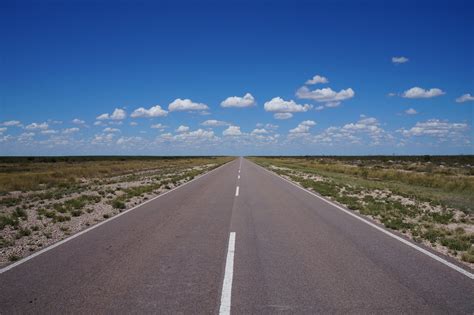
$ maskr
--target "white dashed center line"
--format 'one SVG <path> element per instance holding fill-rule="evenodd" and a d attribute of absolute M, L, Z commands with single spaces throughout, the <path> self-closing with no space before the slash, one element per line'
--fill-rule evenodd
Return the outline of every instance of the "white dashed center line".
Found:
<path fill-rule="evenodd" d="M 239 186 L 237 186 L 236 189 L 235 196 L 239 196 Z"/>
<path fill-rule="evenodd" d="M 221 298 L 221 302 L 219 312 L 219 314 L 225 315 L 230 314 L 231 308 L 231 296 L 233 276 L 234 255 L 235 249 L 235 237 L 236 233 L 231 231 L 229 241 L 226 261 L 225 272 L 223 283 Z"/>

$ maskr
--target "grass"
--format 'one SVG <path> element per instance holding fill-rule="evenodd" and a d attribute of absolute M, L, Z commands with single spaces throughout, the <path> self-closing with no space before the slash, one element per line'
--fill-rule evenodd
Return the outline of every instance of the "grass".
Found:
<path fill-rule="evenodd" d="M 189 167 L 197 166 L 209 163 L 221 164 L 231 159 L 226 157 L 118 157 L 108 156 L 110 157 L 0 157 L 0 194 L 4 194 L 11 191 L 31 191 L 53 187 L 57 189 L 67 190 L 80 184 L 82 180 L 91 179 L 98 180 L 115 176 L 126 175 L 134 176 L 136 172 L 158 169 L 165 169 Z"/>
<path fill-rule="evenodd" d="M 35 240 L 42 238 L 45 247 L 53 242 L 53 235 L 65 236 L 79 231 L 81 228 L 111 217 L 126 208 L 127 203 L 131 200 L 135 202 L 146 200 L 149 194 L 155 194 L 160 188 L 177 186 L 184 181 L 192 179 L 204 172 L 219 166 L 233 159 L 232 157 L 34 157 L 30 158 L 14 157 L 0 157 L 0 242 L 2 261 L 6 261 L 10 252 L 21 257 L 40 247 Z M 111 205 L 106 213 L 96 210 L 109 204 Z M 28 214 L 34 216 L 28 220 Z M 22 246 L 26 242 L 30 246 Z"/>
<path fill-rule="evenodd" d="M 390 229 L 411 235 L 415 241 L 424 241 L 447 248 L 451 254 L 467 262 L 473 262 L 474 233 L 467 233 L 460 225 L 474 224 L 474 156 L 462 157 L 310 157 L 257 157 L 251 158 L 257 163 L 291 179 L 306 188 L 311 189 L 344 205 L 352 210 L 358 210 L 361 214 L 373 217 Z M 403 198 L 413 201 L 402 205 L 398 198 Z M 425 205 L 437 210 L 426 210 Z M 311 176 L 318 176 L 318 180 L 311 178 Z M 454 216 L 457 210 L 458 216 Z"/>

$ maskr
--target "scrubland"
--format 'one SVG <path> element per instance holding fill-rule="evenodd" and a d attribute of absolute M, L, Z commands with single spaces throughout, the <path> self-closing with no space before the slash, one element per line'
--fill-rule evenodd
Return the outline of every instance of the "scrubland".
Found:
<path fill-rule="evenodd" d="M 253 161 L 288 179 L 293 181 L 334 201 L 414 240 L 452 257 L 473 268 L 474 264 L 474 156 L 366 156 L 364 157 L 252 157 Z"/>
<path fill-rule="evenodd" d="M 0 158 L 0 266 L 8 264 L 77 232 L 113 216 L 190 180 L 201 174 L 219 166 L 233 158 L 226 157 L 15 157 Z"/>

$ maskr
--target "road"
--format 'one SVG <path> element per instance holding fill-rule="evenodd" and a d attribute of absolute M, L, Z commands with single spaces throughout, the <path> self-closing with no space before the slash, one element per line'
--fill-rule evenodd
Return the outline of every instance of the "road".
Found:
<path fill-rule="evenodd" d="M 409 246 L 280 178 L 245 159 L 237 159 L 177 189 L 14 267 L 0 274 L 0 313 L 181 313 L 188 314 L 231 313 L 235 314 L 266 313 L 474 313 L 474 280 L 462 273 Z"/>

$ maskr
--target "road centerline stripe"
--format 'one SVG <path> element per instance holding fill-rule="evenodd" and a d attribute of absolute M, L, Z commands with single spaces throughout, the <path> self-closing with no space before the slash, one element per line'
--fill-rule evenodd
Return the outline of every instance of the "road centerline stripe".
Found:
<path fill-rule="evenodd" d="M 239 196 L 239 186 L 237 186 L 236 189 L 235 195 L 236 197 Z"/>
<path fill-rule="evenodd" d="M 235 249 L 235 238 L 236 232 L 231 232 L 230 234 L 227 254 L 225 270 L 223 284 L 221 298 L 221 302 L 219 312 L 219 314 L 224 315 L 230 314 L 231 306 L 231 296 L 233 276 L 234 255 Z"/>

